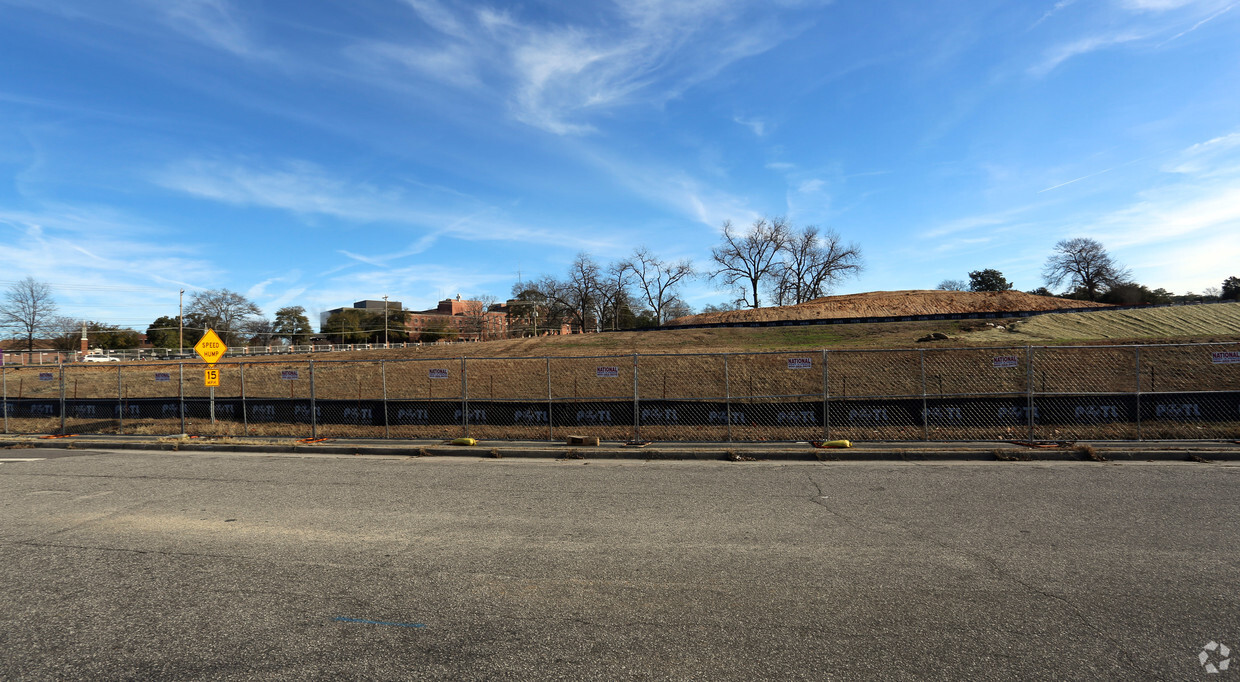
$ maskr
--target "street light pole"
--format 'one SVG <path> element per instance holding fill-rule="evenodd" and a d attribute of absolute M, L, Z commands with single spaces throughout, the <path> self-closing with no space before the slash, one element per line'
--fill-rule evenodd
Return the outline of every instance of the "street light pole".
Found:
<path fill-rule="evenodd" d="M 179 296 L 178 314 L 179 326 L 179 349 L 178 356 L 183 355 L 183 295 L 185 291 L 184 289 L 180 289 Z"/>
<path fill-rule="evenodd" d="M 384 310 L 385 314 L 384 319 L 385 319 L 384 340 L 384 348 L 388 350 L 388 295 L 384 295 L 383 298 L 385 303 Z"/>

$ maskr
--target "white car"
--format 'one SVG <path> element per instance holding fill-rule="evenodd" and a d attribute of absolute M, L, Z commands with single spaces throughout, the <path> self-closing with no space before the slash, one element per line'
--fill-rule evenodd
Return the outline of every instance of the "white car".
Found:
<path fill-rule="evenodd" d="M 95 354 L 90 354 L 82 357 L 82 362 L 120 362 L 119 359 L 111 356 Z"/>

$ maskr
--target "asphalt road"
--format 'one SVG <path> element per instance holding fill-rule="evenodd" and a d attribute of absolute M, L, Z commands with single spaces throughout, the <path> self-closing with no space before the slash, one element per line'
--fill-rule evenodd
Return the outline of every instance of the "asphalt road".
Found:
<path fill-rule="evenodd" d="M 1240 650 L 1240 466 L 1221 464 L 982 463 L 954 464 L 578 461 L 7 450 L 2 458 L 42 458 L 0 463 L 0 679 L 74 679 L 245 680 L 364 679 L 816 679 L 1240 679 L 1240 666 L 1208 675 L 1197 657 L 1210 640 Z"/>

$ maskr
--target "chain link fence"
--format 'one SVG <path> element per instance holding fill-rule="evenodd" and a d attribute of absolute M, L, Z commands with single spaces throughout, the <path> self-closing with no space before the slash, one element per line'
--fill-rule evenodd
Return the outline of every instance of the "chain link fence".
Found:
<path fill-rule="evenodd" d="M 0 367 L 5 433 L 56 433 L 177 434 L 263 437 L 444 439 L 465 436 L 487 439 L 558 440 L 570 435 L 596 436 L 604 440 L 733 442 L 828 440 L 896 441 L 1240 439 L 1240 342 L 1178 345 L 802 351 L 795 352 L 518 358 L 473 358 L 348 361 L 305 359 L 231 362 L 218 365 L 219 386 L 206 386 L 203 363 L 88 364 Z"/>

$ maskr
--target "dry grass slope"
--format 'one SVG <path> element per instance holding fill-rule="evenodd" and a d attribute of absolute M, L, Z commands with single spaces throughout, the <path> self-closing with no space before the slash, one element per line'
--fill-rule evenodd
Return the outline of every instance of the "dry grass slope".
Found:
<path fill-rule="evenodd" d="M 1220 304 L 1159 308 L 1042 315 L 1008 325 L 1007 331 L 989 330 L 972 335 L 973 339 L 996 343 L 1004 341 L 1017 344 L 1073 341 L 1142 340 L 1147 339 L 1170 340 L 1218 340 L 1240 337 L 1240 303 Z"/>
<path fill-rule="evenodd" d="M 995 292 L 966 292 L 931 290 L 903 290 L 872 292 L 826 297 L 793 306 L 739 310 L 720 313 L 707 313 L 672 320 L 670 325 L 843 318 L 1014 311 L 1037 311 L 1087 307 L 1109 307 L 1105 304 L 1033 295 L 1017 291 Z"/>

